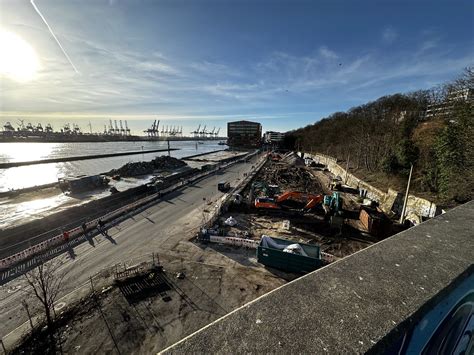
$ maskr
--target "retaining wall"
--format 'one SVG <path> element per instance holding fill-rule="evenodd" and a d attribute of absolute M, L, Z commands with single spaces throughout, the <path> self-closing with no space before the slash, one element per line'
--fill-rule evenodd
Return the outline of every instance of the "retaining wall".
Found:
<path fill-rule="evenodd" d="M 393 213 L 397 215 L 401 215 L 403 204 L 403 193 L 390 189 L 386 192 L 376 188 L 348 172 L 341 166 L 337 163 L 337 159 L 333 157 L 318 153 L 314 154 L 305 154 L 305 156 L 310 157 L 318 163 L 326 165 L 329 171 L 336 176 L 340 176 L 344 182 L 347 179 L 346 185 L 361 190 L 364 196 L 379 203 L 382 210 L 388 214 Z M 422 198 L 409 194 L 406 211 L 406 218 L 415 224 L 420 223 L 423 218 L 431 218 L 441 213 L 440 209 L 432 202 Z"/>

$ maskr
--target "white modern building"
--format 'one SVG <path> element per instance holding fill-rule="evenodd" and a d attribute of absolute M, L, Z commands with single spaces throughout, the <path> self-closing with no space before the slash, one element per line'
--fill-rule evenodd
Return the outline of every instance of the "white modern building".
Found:
<path fill-rule="evenodd" d="M 285 133 L 278 132 L 272 131 L 266 131 L 264 135 L 264 142 L 267 143 L 278 143 L 284 140 Z"/>

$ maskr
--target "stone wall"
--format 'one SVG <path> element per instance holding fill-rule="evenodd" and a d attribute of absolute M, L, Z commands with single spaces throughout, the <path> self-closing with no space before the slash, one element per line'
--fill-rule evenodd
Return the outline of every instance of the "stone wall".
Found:
<path fill-rule="evenodd" d="M 360 190 L 363 196 L 378 202 L 382 210 L 388 214 L 392 214 L 401 215 L 403 204 L 403 194 L 390 188 L 386 193 L 376 188 L 346 171 L 342 166 L 338 164 L 336 158 L 322 154 L 317 153 L 315 154 L 305 154 L 305 157 L 310 157 L 317 163 L 326 165 L 329 171 L 336 176 L 340 176 L 343 181 L 347 181 L 346 185 Z M 415 224 L 420 223 L 425 218 L 430 218 L 441 213 L 440 209 L 432 202 L 422 198 L 417 197 L 413 195 L 409 195 L 407 205 L 406 214 L 406 218 Z"/>

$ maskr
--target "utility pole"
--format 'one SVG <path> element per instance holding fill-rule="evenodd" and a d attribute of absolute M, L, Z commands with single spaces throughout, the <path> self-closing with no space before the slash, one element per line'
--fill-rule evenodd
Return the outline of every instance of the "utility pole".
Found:
<path fill-rule="evenodd" d="M 348 175 L 349 164 L 350 154 L 348 154 L 346 165 L 346 173 L 345 180 L 344 184 L 347 185 L 347 181 Z"/>
<path fill-rule="evenodd" d="M 407 202 L 408 198 L 411 180 L 413 167 L 413 164 L 411 164 L 411 166 L 408 180 L 406 192 L 404 201 L 401 215 L 399 223 L 403 225 L 405 216 Z"/>

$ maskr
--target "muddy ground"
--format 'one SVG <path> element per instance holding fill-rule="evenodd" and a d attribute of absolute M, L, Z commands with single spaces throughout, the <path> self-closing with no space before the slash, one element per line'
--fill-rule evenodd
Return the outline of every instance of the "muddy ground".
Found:
<path fill-rule="evenodd" d="M 331 229 L 328 220 L 324 215 L 324 211 L 318 208 L 308 213 L 302 213 L 298 211 L 259 211 L 252 207 L 251 202 L 249 208 L 237 208 L 221 216 L 219 223 L 225 235 L 259 240 L 263 234 L 310 244 L 316 244 L 320 246 L 322 251 L 340 258 L 354 253 L 378 241 L 378 239 L 370 236 L 359 220 L 360 201 L 354 191 L 340 192 L 345 212 L 344 224 L 341 230 Z M 264 182 L 268 185 L 278 185 L 281 192 L 290 191 L 300 191 L 308 193 L 330 195 L 334 191 L 330 190 L 329 185 L 333 177 L 331 173 L 317 168 L 306 167 L 299 164 L 289 164 L 282 161 L 276 162 L 269 160 L 253 180 Z M 226 226 L 224 222 L 230 215 L 239 222 L 233 227 Z M 249 197 L 250 185 L 243 192 L 244 197 Z"/>
<path fill-rule="evenodd" d="M 58 334 L 60 333 L 62 352 L 69 353 L 96 354 L 100 353 L 149 354 L 155 353 L 170 345 L 238 307 L 256 298 L 285 283 L 285 281 L 257 264 L 244 266 L 239 263 L 231 263 L 227 266 L 213 264 L 212 250 L 202 262 L 198 262 L 176 258 L 166 260 L 160 259 L 165 270 L 159 276 L 165 282 L 153 292 L 130 298 L 125 288 L 116 286 L 104 293 L 99 292 L 97 297 L 88 296 L 75 306 L 62 310 L 62 319 Z M 14 353 L 27 352 L 40 349 L 38 340 L 31 339 Z M 178 278 L 177 273 L 182 273 L 185 278 Z"/>

